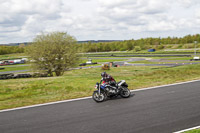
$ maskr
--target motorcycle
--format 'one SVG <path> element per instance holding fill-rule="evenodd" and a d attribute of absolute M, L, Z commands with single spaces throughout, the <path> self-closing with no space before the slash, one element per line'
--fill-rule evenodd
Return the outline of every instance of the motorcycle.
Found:
<path fill-rule="evenodd" d="M 110 98 L 119 96 L 119 95 L 124 98 L 126 98 L 130 97 L 131 92 L 130 91 L 128 88 L 128 84 L 124 81 L 126 80 L 122 80 L 115 84 L 101 84 L 102 80 L 101 79 L 100 83 L 97 82 L 95 86 L 95 90 L 96 88 L 97 90 L 93 92 L 93 97 L 92 95 L 93 100 L 97 102 L 101 102 L 105 101 L 108 97 Z"/>

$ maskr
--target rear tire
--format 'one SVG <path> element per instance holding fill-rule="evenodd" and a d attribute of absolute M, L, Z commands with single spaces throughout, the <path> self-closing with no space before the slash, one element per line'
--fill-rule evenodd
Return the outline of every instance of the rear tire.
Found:
<path fill-rule="evenodd" d="M 94 101 L 99 102 L 103 102 L 106 98 L 106 97 L 105 93 L 101 92 L 100 91 L 100 96 L 98 91 L 94 91 L 93 96 L 92 97 Z"/>
<path fill-rule="evenodd" d="M 120 95 L 121 97 L 126 98 L 130 97 L 131 92 L 130 91 L 128 88 L 125 87 L 121 90 Z"/>

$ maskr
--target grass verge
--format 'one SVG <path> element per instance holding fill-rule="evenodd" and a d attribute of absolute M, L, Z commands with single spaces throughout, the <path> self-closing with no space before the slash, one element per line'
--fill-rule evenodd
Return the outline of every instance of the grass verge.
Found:
<path fill-rule="evenodd" d="M 157 64 L 159 62 L 154 62 L 147 60 L 144 60 L 140 61 L 136 61 L 130 62 L 128 63 L 132 63 L 135 64 L 133 63 L 144 64 Z"/>
<path fill-rule="evenodd" d="M 128 59 L 108 59 L 104 58 L 106 59 L 92 59 L 92 62 L 96 62 L 100 63 L 105 62 L 109 62 L 122 61 L 126 61 Z M 82 63 L 85 63 L 89 60 L 86 59 L 81 60 Z"/>
<path fill-rule="evenodd" d="M 20 79 L 0 80 L 0 109 L 5 109 L 18 107 L 43 103 L 56 101 L 69 99 L 83 97 L 87 96 L 91 96 L 94 90 L 94 86 L 96 82 L 98 82 L 101 78 L 99 73 L 104 72 L 99 68 L 93 68 L 89 69 L 84 69 L 68 71 L 62 76 L 60 77 L 36 78 L 24 79 Z M 125 67 L 111 68 L 111 70 L 108 70 L 107 73 L 111 74 L 117 81 L 125 79 L 128 84 L 130 89 L 135 89 L 154 86 L 167 84 L 184 81 L 192 80 L 196 79 L 200 79 L 200 65 L 199 64 L 195 65 L 191 65 L 175 67 L 170 68 L 162 67 L 149 67 L 145 66 L 143 67 L 139 66 L 129 67 Z"/>
<path fill-rule="evenodd" d="M 196 129 L 194 130 L 183 132 L 184 133 L 200 133 L 200 129 Z"/>
<path fill-rule="evenodd" d="M 8 60 L 20 58 L 24 58 L 28 56 L 24 53 L 16 53 L 14 54 L 10 54 L 0 55 L 0 60 Z"/>
<path fill-rule="evenodd" d="M 6 72 L 13 71 L 26 70 L 30 70 L 31 68 L 32 67 L 28 65 L 28 66 L 21 65 L 23 66 L 17 65 L 11 65 L 7 66 L 1 66 L 0 68 L 6 68 L 2 70 L 0 70 L 0 72 Z"/>

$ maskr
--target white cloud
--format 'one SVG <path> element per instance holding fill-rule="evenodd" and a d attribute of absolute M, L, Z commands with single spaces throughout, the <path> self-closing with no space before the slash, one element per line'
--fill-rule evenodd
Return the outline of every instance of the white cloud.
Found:
<path fill-rule="evenodd" d="M 200 18 L 200 8 L 198 8 L 197 10 L 196 8 L 195 15 L 199 20 Z"/>
<path fill-rule="evenodd" d="M 187 8 L 195 6 L 195 5 L 199 4 L 199 0 L 178 0 L 179 5 L 184 7 Z"/>
<path fill-rule="evenodd" d="M 152 32 L 156 32 L 159 34 L 156 36 L 160 36 L 159 33 L 161 32 L 165 32 L 167 37 L 168 36 L 172 34 L 170 33 L 174 33 L 173 37 L 174 36 L 179 35 L 180 30 L 181 31 L 196 31 L 192 28 L 194 27 L 195 18 L 193 18 L 194 14 L 194 12 L 193 14 L 194 9 L 199 7 L 200 2 L 196 0 L 189 0 L 177 1 L 167 0 L 169 1 L 161 0 L 137 0 L 131 1 L 125 0 L 117 0 L 115 3 L 114 1 L 100 0 L 102 4 L 100 8 L 98 10 L 100 14 L 108 19 L 114 23 L 116 23 L 115 28 L 116 30 L 117 28 L 120 33 L 123 26 L 126 30 L 127 28 L 127 33 L 133 33 L 137 34 L 137 32 L 148 32 L 146 33 Z M 188 32 L 189 35 L 192 32 Z M 198 30 L 196 29 L 197 34 Z"/>
<path fill-rule="evenodd" d="M 143 0 L 80 0 L 33 0 L 29 1 L 25 0 L 0 0 L 0 28 L 1 38 L 0 43 L 20 42 L 27 41 L 32 41 L 36 34 L 41 33 L 39 32 L 62 31 L 67 32 L 75 36 L 78 40 L 97 39 L 130 39 L 135 37 L 139 38 L 147 36 L 167 36 L 171 35 L 176 36 L 182 35 L 182 33 L 189 34 L 198 33 L 200 26 L 200 9 L 199 11 L 200 4 L 199 0 Z"/>

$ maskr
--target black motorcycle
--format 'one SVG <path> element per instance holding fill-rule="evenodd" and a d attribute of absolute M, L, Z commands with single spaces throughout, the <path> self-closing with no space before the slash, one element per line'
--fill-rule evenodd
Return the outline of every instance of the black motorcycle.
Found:
<path fill-rule="evenodd" d="M 97 82 L 95 86 L 95 90 L 96 88 L 97 90 L 93 92 L 93 96 L 92 96 L 94 101 L 98 102 L 102 102 L 108 98 L 109 96 L 109 98 L 116 97 L 120 95 L 121 97 L 126 98 L 130 97 L 131 92 L 130 91 L 128 88 L 128 84 L 124 81 L 126 80 L 121 80 L 121 81 L 115 84 L 102 84 L 101 85 L 102 79 L 100 83 Z"/>

